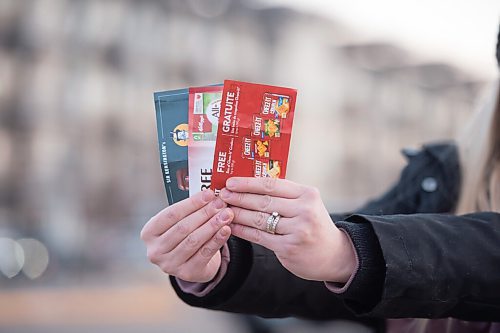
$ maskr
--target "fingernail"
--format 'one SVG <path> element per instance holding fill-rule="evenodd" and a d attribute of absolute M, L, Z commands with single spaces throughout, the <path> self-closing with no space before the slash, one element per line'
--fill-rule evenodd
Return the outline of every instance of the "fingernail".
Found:
<path fill-rule="evenodd" d="M 227 228 L 223 227 L 220 230 L 220 235 L 224 237 L 228 235 L 229 234 L 229 230 L 232 230 L 230 229 L 228 230 Z"/>
<path fill-rule="evenodd" d="M 237 183 L 238 183 L 237 179 L 231 178 L 227 180 L 226 185 L 227 187 L 232 188 L 236 187 Z"/>
<path fill-rule="evenodd" d="M 208 189 L 206 190 L 204 190 L 202 194 L 202 199 L 206 202 L 210 201 L 212 198 L 213 193 L 212 190 Z"/>
<path fill-rule="evenodd" d="M 224 207 L 225 205 L 225 204 L 220 198 L 216 198 L 214 202 L 214 204 L 215 208 L 220 209 Z"/>
<path fill-rule="evenodd" d="M 225 200 L 230 198 L 231 196 L 231 191 L 230 191 L 225 188 L 223 188 L 220 193 L 220 197 Z"/>
<path fill-rule="evenodd" d="M 227 209 L 223 211 L 222 211 L 221 215 L 221 219 L 223 222 L 227 222 L 230 219 L 231 215 L 232 214 L 230 214 L 228 209 Z"/>

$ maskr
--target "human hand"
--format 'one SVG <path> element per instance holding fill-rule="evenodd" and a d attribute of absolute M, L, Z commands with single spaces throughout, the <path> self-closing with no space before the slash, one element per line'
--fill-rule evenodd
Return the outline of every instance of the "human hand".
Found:
<path fill-rule="evenodd" d="M 164 272 L 190 282 L 207 282 L 214 278 L 221 264 L 221 257 L 219 249 L 225 244 L 231 234 L 231 230 L 227 225 L 233 220 L 233 213 L 220 198 L 216 198 L 213 190 L 205 190 L 189 198 L 169 206 L 148 221 L 141 231 L 141 239 L 146 243 L 148 259 L 159 267 Z"/>
<path fill-rule="evenodd" d="M 226 188 L 221 191 L 220 198 L 230 205 L 234 213 L 233 223 L 230 225 L 233 235 L 261 245 L 273 251 L 284 267 L 294 274 L 304 279 L 334 282 L 346 282 L 355 270 L 356 262 L 354 250 L 347 235 L 336 227 L 330 217 L 324 205 L 317 189 L 282 179 L 266 178 L 253 178 L 235 177 L 228 180 L 226 184 Z M 266 232 L 267 220 L 272 212 L 278 212 L 281 216 L 276 227 L 276 235 Z"/>

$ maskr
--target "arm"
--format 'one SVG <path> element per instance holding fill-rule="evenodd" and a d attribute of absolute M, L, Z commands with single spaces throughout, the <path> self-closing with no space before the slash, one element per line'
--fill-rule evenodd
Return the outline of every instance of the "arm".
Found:
<path fill-rule="evenodd" d="M 455 146 L 450 145 L 427 146 L 420 152 L 409 157 L 410 163 L 403 171 L 399 183 L 395 186 L 382 197 L 367 204 L 357 211 L 369 214 L 427 211 L 441 211 L 451 209 L 453 199 L 456 195 L 455 191 L 449 191 L 450 187 L 455 189 L 453 177 L 444 177 L 444 175 L 457 175 L 458 160 Z M 356 249 L 359 266 L 349 283 L 341 288 L 336 284 L 335 292 L 341 292 L 343 298 L 348 298 L 360 299 L 358 307 L 372 308 L 380 298 L 385 274 L 385 266 L 378 241 L 370 224 L 339 223 L 339 227 L 343 228 L 356 242 Z M 220 286 L 201 299 L 183 292 L 174 278 L 172 280 L 180 297 L 193 305 L 212 307 L 232 297 L 235 284 L 240 285 L 244 284 L 240 280 L 246 278 L 250 271 L 252 257 L 255 257 L 254 245 L 247 244 L 250 251 L 231 246 L 230 257 L 234 259 L 229 264 L 228 276 L 223 279 Z M 427 177 L 430 173 L 424 171 L 429 169 L 433 171 L 432 176 L 438 178 L 443 185 L 434 193 L 423 192 L 419 186 L 423 177 Z M 346 219 L 350 214 L 330 215 L 334 221 L 341 221 Z M 249 258 L 247 265 L 240 265 L 243 257 Z M 311 206 L 312 199 L 297 206 Z M 251 311 L 255 313 L 255 309 L 246 308 L 238 311 L 246 312 Z M 239 278 L 235 278 L 231 272 L 240 272 Z M 241 206 L 237 201 L 230 201 L 232 205 Z M 254 274 L 248 279 L 252 282 Z M 207 289 L 214 288 L 214 283 Z M 269 255 L 273 253 L 264 249 Z M 238 243 L 230 240 L 230 244 Z M 246 225 L 252 226 L 252 221 Z M 443 204 L 436 205 L 436 201 Z M 184 292 L 191 292 L 187 288 Z M 199 292 L 196 296 L 203 296 Z M 418 186 L 409 186 L 416 183 Z M 229 308 L 234 308 L 230 303 Z M 281 271 L 284 267 L 278 267 Z M 229 288 L 225 285 L 234 286 Z M 280 263 L 274 260 L 277 265 Z M 240 282 L 230 282 L 236 280 Z M 217 299 L 214 295 L 219 295 Z"/>
<path fill-rule="evenodd" d="M 240 238 L 232 237 L 228 243 L 230 248 L 231 256 L 238 256 L 239 259 L 231 260 L 226 274 L 219 284 L 207 295 L 203 297 L 197 297 L 184 292 L 180 289 L 177 280 L 171 276 L 172 284 L 177 294 L 182 300 L 191 305 L 206 308 L 231 312 L 254 314 L 266 317 L 280 317 L 293 316 L 319 320 L 330 319 L 348 319 L 366 323 L 371 326 L 380 325 L 380 321 L 368 318 L 360 319 L 343 304 L 342 300 L 328 290 L 321 281 L 316 281 L 301 279 L 283 267 L 273 252 L 259 245 L 253 244 Z"/>
<path fill-rule="evenodd" d="M 201 299 L 183 294 L 174 280 L 173 282 L 180 297 L 193 305 L 239 312 L 248 312 L 274 316 L 291 315 L 322 316 L 314 306 L 309 310 L 305 307 L 294 308 L 293 303 L 283 304 L 273 301 L 273 297 L 269 298 L 270 302 L 263 304 L 269 296 L 281 295 L 281 291 L 286 295 L 300 295 L 301 290 L 297 289 L 298 293 L 291 293 L 288 282 L 297 278 L 284 270 L 276 260 L 272 260 L 255 249 L 258 245 L 250 245 L 251 253 L 247 258 L 252 258 L 249 270 L 236 269 L 236 271 L 249 273 L 236 278 L 228 276 L 221 281 L 221 287 L 228 281 L 232 281 L 232 285 L 237 287 L 228 288 L 229 292 L 222 288 L 216 288 L 205 297 Z M 381 311 L 377 312 L 370 311 L 377 305 L 382 293 L 382 283 L 373 283 L 384 279 L 384 264 L 380 264 L 385 257 L 381 255 L 369 256 L 382 250 L 371 224 L 366 221 L 362 224 L 344 223 L 344 228 L 354 240 L 360 261 L 360 268 L 354 278 L 350 287 L 343 291 L 341 296 L 352 309 L 358 313 L 384 316 L 393 316 L 388 312 Z M 425 210 L 430 211 L 435 210 L 439 211 L 449 209 L 453 202 L 453 191 L 447 191 L 448 187 L 444 186 L 441 190 L 433 194 L 427 194 L 413 188 L 416 187 L 396 186 L 391 192 L 394 200 L 386 200 L 385 204 L 389 203 L 392 211 L 403 210 L 408 203 L 419 202 L 418 206 L 407 208 L 416 211 Z M 403 172 L 402 181 L 413 182 L 421 176 L 420 171 L 427 168 L 429 164 L 435 165 L 434 170 L 446 176 L 450 176 L 450 170 L 442 169 L 442 155 L 436 153 L 436 149 L 426 149 L 414 163 L 418 168 L 408 168 Z M 259 239 L 254 238 L 255 232 L 249 233 L 248 227 L 260 228 L 255 224 L 256 218 L 245 221 L 236 219 L 235 223 L 240 226 L 232 227 L 233 233 L 258 243 Z M 266 264 L 277 265 L 268 271 L 273 273 L 265 276 L 259 275 L 266 271 L 258 268 L 261 258 Z M 253 291 L 247 294 L 243 291 L 248 287 L 252 288 L 251 281 L 264 281 L 268 283 L 261 283 L 258 293 Z M 442 196 L 447 200 L 438 200 L 437 202 L 446 202 L 445 206 L 433 206 L 435 194 Z M 274 282 L 268 282 L 273 280 L 274 276 L 279 276 L 281 284 L 274 288 Z M 453 149 L 445 149 L 446 155 L 456 158 Z M 358 238 L 365 242 L 358 242 L 356 235 L 360 236 L 359 229 L 364 230 L 365 236 Z M 364 247 L 375 250 L 360 251 L 363 246 L 358 245 L 365 243 L 372 244 Z M 366 234 L 373 234 L 374 242 L 366 242 L 367 238 Z M 329 311 L 326 316 L 338 317 L 338 313 L 334 311 Z M 299 284 L 307 290 L 313 287 L 309 283 Z M 294 268 L 285 266 L 293 271 L 296 275 L 301 276 L 304 272 L 296 272 Z M 247 303 L 247 298 L 263 294 L 257 298 L 259 301 L 253 299 Z M 228 202 L 238 207 L 244 206 L 241 202 Z M 275 305 L 273 309 L 268 311 L 266 306 Z M 233 249 L 231 255 L 239 253 L 239 250 Z M 215 301 L 209 301 L 215 295 L 219 295 Z M 228 266 L 237 267 L 236 261 Z M 368 297 L 367 290 L 371 290 L 372 296 Z M 268 250 L 261 249 L 270 255 L 275 258 Z M 284 271 L 285 275 L 281 277 L 279 271 Z M 419 196 L 419 200 L 413 200 L 415 195 Z M 257 266 L 255 274 L 250 271 Z M 403 201 L 394 203 L 395 198 Z M 389 212 L 387 208 L 379 213 Z M 305 214 L 310 217 L 312 210 Z M 455 168 L 453 163 L 446 163 L 453 166 L 453 172 Z M 309 200 L 308 203 L 313 203 L 317 200 Z M 322 298 L 315 295 L 314 300 Z M 369 229 L 361 225 L 370 225 Z M 272 244 L 268 243 L 268 247 L 273 248 Z M 364 309 L 360 309 L 359 304 L 363 305 Z M 451 181 L 445 177 L 440 179 Z M 383 199 L 378 206 L 384 204 Z M 236 215 L 238 215 L 238 208 L 236 208 Z M 320 232 L 315 234 L 321 235 L 324 233 Z M 300 207 L 305 205 L 294 205 Z"/>
<path fill-rule="evenodd" d="M 387 318 L 411 318 L 415 317 L 432 318 L 452 317 L 464 320 L 489 321 L 500 321 L 500 290 L 497 285 L 500 280 L 500 214 L 483 212 L 461 216 L 441 214 L 424 214 L 381 216 L 367 216 L 357 215 L 349 217 L 343 225 L 348 229 L 354 230 L 361 225 L 369 224 L 379 243 L 385 263 L 385 278 L 378 301 L 368 305 L 362 293 L 356 293 L 351 290 L 340 296 L 356 314 Z M 358 292 L 370 284 L 370 277 L 366 276 L 358 282 Z M 365 241 L 352 237 L 356 248 Z"/>
<path fill-rule="evenodd" d="M 168 207 L 154 217 L 144 226 L 141 235 L 147 246 L 149 259 L 171 277 L 173 285 L 180 297 L 191 305 L 234 312 L 255 313 L 264 316 L 278 317 L 292 315 L 317 319 L 334 318 L 354 318 L 353 314 L 343 306 L 342 301 L 324 287 L 323 283 L 301 279 L 284 268 L 272 252 L 262 247 L 234 237 L 228 240 L 229 234 L 234 232 L 236 236 L 249 236 L 243 225 L 229 227 L 227 226 L 237 215 L 240 222 L 248 222 L 242 209 L 227 208 L 220 198 L 215 198 L 213 191 L 205 191 Z M 213 280 L 220 268 L 222 260 L 220 250 L 226 241 L 231 254 L 231 259 L 225 275 L 217 286 L 203 297 L 198 297 L 181 291 L 176 278 L 197 283 L 205 283 Z M 330 226 L 333 226 L 327 213 Z M 338 229 L 336 235 L 342 234 Z M 288 205 L 295 208 L 299 205 Z M 271 235 L 279 237 L 284 235 Z"/>
<path fill-rule="evenodd" d="M 452 316 L 457 318 L 471 320 L 494 320 L 499 312 L 497 303 L 488 298 L 492 287 L 499 278 L 498 273 L 488 267 L 500 262 L 494 246 L 500 243 L 498 232 L 498 214 L 490 213 L 478 213 L 472 215 L 459 217 L 442 214 L 425 214 L 382 216 L 353 216 L 338 225 L 348 231 L 356 246 L 360 263 L 360 267 L 350 287 L 343 291 L 340 295 L 354 312 L 361 314 L 386 318 L 395 317 L 426 317 L 431 318 Z M 381 251 L 363 251 L 370 233 L 373 235 L 370 248 L 377 248 Z M 412 272 L 401 271 L 402 266 L 401 258 L 408 257 L 408 267 L 412 267 Z M 469 257 L 475 253 L 489 263 Z M 488 235 L 495 238 L 493 242 L 484 242 Z M 456 250 L 463 238 L 465 245 Z M 410 280 L 414 275 L 418 277 L 416 281 Z M 374 283 L 382 278 L 383 284 Z M 394 297 L 394 293 L 401 294 L 400 298 Z M 476 269 L 470 272 L 469 265 Z M 485 281 L 484 276 L 492 278 Z M 478 253 L 470 250 L 479 249 Z M 390 292 L 398 288 L 402 290 Z M 416 300 L 415 295 L 422 298 Z M 489 273 L 484 273 L 485 268 Z"/>
<path fill-rule="evenodd" d="M 327 276 L 333 279 L 349 279 L 352 268 L 347 265 L 349 252 L 342 256 L 335 256 L 334 253 L 341 249 L 341 240 L 347 242 L 348 237 L 335 228 L 319 197 L 318 192 L 313 189 L 284 180 L 245 178 L 231 178 L 227 185 L 228 189 L 223 189 L 219 196 L 230 206 L 235 216 L 230 230 L 234 237 L 228 242 L 231 257 L 226 274 L 217 286 L 204 297 L 199 297 L 183 293 L 180 289 L 176 279 L 172 279 L 175 288 L 181 298 L 192 305 L 235 312 L 252 313 L 270 317 L 279 317 L 291 315 L 313 318 L 344 318 L 353 317 L 338 298 L 326 289 L 318 276 Z M 283 214 L 277 227 L 277 234 L 270 234 L 264 231 L 270 213 L 278 210 Z M 301 241 L 305 241 L 317 247 L 322 247 L 329 243 L 333 246 L 322 253 L 307 251 L 296 252 Z M 335 261 L 345 267 L 332 273 L 331 263 Z M 292 228 L 299 228 L 305 232 L 298 236 L 290 234 Z M 310 222 L 317 226 L 313 231 L 305 226 Z M 315 223 L 317 214 L 321 216 L 321 223 Z M 254 194 L 265 191 L 266 195 Z M 350 244 L 347 250 L 353 252 Z M 306 269 L 312 266 L 316 269 Z"/>

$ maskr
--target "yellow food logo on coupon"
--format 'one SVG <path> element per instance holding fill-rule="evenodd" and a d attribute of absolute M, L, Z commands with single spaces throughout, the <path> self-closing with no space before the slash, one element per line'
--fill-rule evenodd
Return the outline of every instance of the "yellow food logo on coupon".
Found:
<path fill-rule="evenodd" d="M 279 161 L 269 161 L 269 167 L 267 171 L 268 178 L 269 177 L 274 178 L 278 178 L 280 175 L 281 171 L 281 167 Z"/>
<path fill-rule="evenodd" d="M 175 143 L 178 145 L 183 147 L 188 145 L 189 133 L 188 129 L 188 124 L 183 123 L 176 126 L 173 131 L 170 132 L 170 135 Z"/>
<path fill-rule="evenodd" d="M 279 137 L 279 121 L 277 120 L 267 120 L 265 123 L 265 133 L 270 137 Z"/>
<path fill-rule="evenodd" d="M 278 105 L 275 109 L 279 116 L 283 118 L 286 118 L 286 116 L 289 110 L 289 104 L 288 99 L 284 99 L 284 97 L 281 101 L 282 103 Z"/>
<path fill-rule="evenodd" d="M 256 143 L 256 150 L 259 156 L 262 157 L 269 154 L 266 154 L 266 153 L 268 149 L 269 143 L 268 141 L 264 141 L 258 140 Z"/>

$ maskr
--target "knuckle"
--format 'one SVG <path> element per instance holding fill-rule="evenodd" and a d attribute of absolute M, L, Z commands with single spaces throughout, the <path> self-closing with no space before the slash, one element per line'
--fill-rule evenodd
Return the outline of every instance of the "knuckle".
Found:
<path fill-rule="evenodd" d="M 216 250 L 210 247 L 206 246 L 200 250 L 200 255 L 204 258 L 210 258 L 214 255 Z"/>
<path fill-rule="evenodd" d="M 254 224 L 257 228 L 261 229 L 264 227 L 267 222 L 267 218 L 265 213 L 260 211 L 255 214 L 255 217 Z"/>
<path fill-rule="evenodd" d="M 187 235 L 189 233 L 189 229 L 188 226 L 183 223 L 177 223 L 175 229 L 176 227 L 176 232 L 181 235 Z"/>
<path fill-rule="evenodd" d="M 245 201 L 246 195 L 247 194 L 242 193 L 238 193 L 236 197 L 235 196 L 235 200 L 237 204 L 238 205 L 239 205 Z"/>
<path fill-rule="evenodd" d="M 157 264 L 160 269 L 165 273 L 173 275 L 175 275 L 175 271 L 173 267 L 171 266 L 170 262 L 166 261 L 164 261 Z"/>
<path fill-rule="evenodd" d="M 273 193 L 275 189 L 277 180 L 276 178 L 268 177 L 264 177 L 263 179 L 263 183 L 264 189 L 266 193 Z"/>
<path fill-rule="evenodd" d="M 212 226 L 213 230 L 217 230 L 221 224 L 221 219 L 220 214 L 217 214 L 215 217 L 210 220 L 210 225 Z"/>
<path fill-rule="evenodd" d="M 147 254 L 146 254 L 148 259 L 151 263 L 156 264 L 159 262 L 160 256 L 159 250 L 156 248 L 148 248 L 147 250 Z"/>
<path fill-rule="evenodd" d="M 205 220 L 209 220 L 207 219 L 211 218 L 211 214 L 210 214 L 208 206 L 204 206 L 201 210 L 203 216 Z"/>
<path fill-rule="evenodd" d="M 302 206 L 299 213 L 304 221 L 309 222 L 312 220 L 314 215 L 316 214 L 314 206 L 310 203 L 302 205 Z"/>
<path fill-rule="evenodd" d="M 180 220 L 180 216 L 178 212 L 172 207 L 172 209 L 167 209 L 165 212 L 165 219 L 169 221 L 176 221 Z"/>
<path fill-rule="evenodd" d="M 194 207 L 199 207 L 206 204 L 205 200 L 203 198 L 203 193 L 199 194 L 201 195 L 193 196 L 192 199 L 192 203 Z"/>
<path fill-rule="evenodd" d="M 187 236 L 185 240 L 187 246 L 193 248 L 197 246 L 199 242 L 199 239 L 195 236 L 192 234 L 191 234 Z"/>
<path fill-rule="evenodd" d="M 260 201 L 259 208 L 260 211 L 267 211 L 270 207 L 272 203 L 272 197 L 268 195 L 263 195 Z"/>
<path fill-rule="evenodd" d="M 311 204 L 306 211 L 306 215 L 304 216 L 304 220 L 310 227 L 310 225 L 314 225 L 317 223 L 318 219 L 317 220 L 318 214 L 318 212 Z"/>
<path fill-rule="evenodd" d="M 302 227 L 297 230 L 295 234 L 296 234 L 296 238 L 299 243 L 303 243 L 308 240 L 311 234 L 309 229 Z"/>
<path fill-rule="evenodd" d="M 262 232 L 256 229 L 253 229 L 250 233 L 250 239 L 255 243 L 260 243 L 262 238 L 261 233 Z"/>
<path fill-rule="evenodd" d="M 306 198 L 315 199 L 319 197 L 320 197 L 320 192 L 318 188 L 314 187 L 306 187 L 305 191 L 304 192 Z"/>
<path fill-rule="evenodd" d="M 301 216 L 302 219 L 305 220 L 307 219 L 310 211 L 310 205 L 302 205 L 296 209 L 298 209 L 298 215 Z"/>
<path fill-rule="evenodd" d="M 198 195 L 192 196 L 188 198 L 188 202 L 189 206 L 195 209 L 203 206 L 205 203 L 203 199 L 203 195 L 202 193 L 198 193 Z"/>
<path fill-rule="evenodd" d="M 176 276 L 180 279 L 186 281 L 190 281 L 190 282 L 194 280 L 194 275 L 188 270 L 181 270 Z"/>

